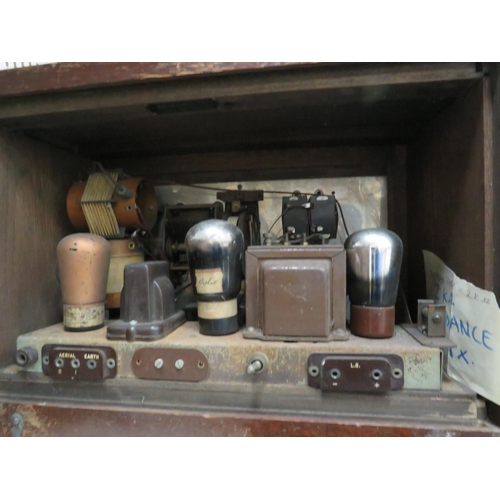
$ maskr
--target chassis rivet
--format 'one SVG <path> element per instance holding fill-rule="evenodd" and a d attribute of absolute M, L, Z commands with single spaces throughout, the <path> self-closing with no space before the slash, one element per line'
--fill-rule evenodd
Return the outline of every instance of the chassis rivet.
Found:
<path fill-rule="evenodd" d="M 184 365 L 184 361 L 181 359 L 179 359 L 175 361 L 175 367 L 177 370 L 181 370 L 182 369 Z"/>

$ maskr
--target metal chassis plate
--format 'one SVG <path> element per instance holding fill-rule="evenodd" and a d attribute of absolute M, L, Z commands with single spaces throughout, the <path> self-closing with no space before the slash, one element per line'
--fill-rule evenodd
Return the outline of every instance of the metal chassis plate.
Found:
<path fill-rule="evenodd" d="M 444 337 L 429 337 L 423 334 L 416 326 L 412 324 L 405 323 L 400 326 L 417 341 L 422 345 L 429 347 L 434 347 L 443 349 L 452 348 L 456 347 L 456 344 L 448 338 Z"/>

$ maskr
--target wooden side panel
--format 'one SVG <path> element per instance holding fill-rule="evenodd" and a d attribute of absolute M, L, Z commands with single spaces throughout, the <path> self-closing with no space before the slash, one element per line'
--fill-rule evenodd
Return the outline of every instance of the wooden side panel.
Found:
<path fill-rule="evenodd" d="M 377 437 L 449 436 L 498 436 L 498 430 L 483 424 L 475 426 L 447 426 L 445 421 L 441 425 L 391 421 L 343 420 L 295 417 L 244 413 L 240 414 L 232 413 L 142 411 L 137 409 L 95 408 L 74 408 L 50 406 L 7 404 L 0 404 L 0 437 L 12 436 L 11 417 L 15 412 L 23 417 L 23 436 L 167 436 L 182 437 L 186 436 L 207 437 L 221 436 L 226 437 L 280 436 L 311 437 L 321 436 L 354 437 L 364 436 Z"/>
<path fill-rule="evenodd" d="M 494 283 L 493 289 L 497 297 L 497 302 L 500 298 L 500 63 L 495 63 L 491 65 L 491 83 L 490 87 L 492 104 L 492 139 L 493 185 L 493 201 L 491 205 L 493 221 L 495 220 L 493 238 L 493 252 L 494 266 L 493 277 Z"/>
<path fill-rule="evenodd" d="M 417 299 L 425 296 L 425 278 L 422 253 L 422 249 L 431 250 L 462 278 L 486 289 L 492 289 L 492 260 L 491 235 L 493 228 L 491 211 L 486 210 L 486 204 L 491 201 L 491 154 L 488 136 L 492 129 L 484 133 L 489 121 L 488 104 L 485 100 L 484 86 L 488 83 L 480 80 L 465 95 L 450 106 L 423 128 L 408 148 L 408 220 L 410 276 L 410 304 L 413 308 Z"/>
<path fill-rule="evenodd" d="M 66 215 L 65 201 L 67 192 L 78 171 L 88 167 L 90 163 L 71 154 L 19 135 L 0 133 L 0 206 L 2 233 L 0 241 L 0 276 L 3 289 L 0 304 L 0 367 L 11 363 L 15 351 L 16 337 L 21 334 L 62 320 L 60 289 L 56 276 L 56 264 L 55 251 L 57 243 L 64 235 L 74 232 Z"/>

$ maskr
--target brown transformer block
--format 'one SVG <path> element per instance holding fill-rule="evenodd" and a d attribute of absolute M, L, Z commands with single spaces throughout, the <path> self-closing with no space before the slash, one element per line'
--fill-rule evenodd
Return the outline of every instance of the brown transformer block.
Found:
<path fill-rule="evenodd" d="M 303 246 L 249 247 L 246 253 L 246 327 L 243 337 L 264 340 L 326 341 L 335 340 L 346 340 L 350 337 L 346 329 L 346 264 L 344 247 L 335 245 Z"/>

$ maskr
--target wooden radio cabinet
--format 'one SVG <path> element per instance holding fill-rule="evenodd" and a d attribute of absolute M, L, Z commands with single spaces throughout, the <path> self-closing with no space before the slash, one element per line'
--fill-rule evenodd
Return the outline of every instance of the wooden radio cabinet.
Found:
<path fill-rule="evenodd" d="M 13 364 L 17 336 L 59 323 L 62 317 L 60 289 L 56 276 L 55 248 L 62 237 L 74 232 L 66 215 L 65 198 L 71 184 L 97 160 L 160 185 L 174 182 L 191 184 L 259 180 L 384 176 L 387 180 L 387 225 L 401 237 L 405 249 L 401 279 L 413 316 L 418 298 L 426 297 L 422 249 L 433 251 L 459 276 L 485 289 L 500 293 L 499 242 L 500 97 L 499 64 L 478 63 L 129 63 L 62 63 L 0 72 L 0 205 L 3 236 L 0 243 L 2 290 L 0 305 L 0 436 L 17 435 L 302 435 L 355 436 L 500 435 L 500 430 L 486 419 L 485 402 L 470 391 L 443 380 L 449 392 L 437 398 L 432 392 L 408 393 L 387 406 L 377 395 L 340 395 L 336 406 L 292 392 L 279 393 L 266 386 L 251 395 L 203 391 L 203 386 L 162 389 L 161 383 L 138 380 L 95 386 L 83 383 L 74 388 L 18 371 Z M 358 413 L 360 398 L 365 398 L 365 414 Z"/>

